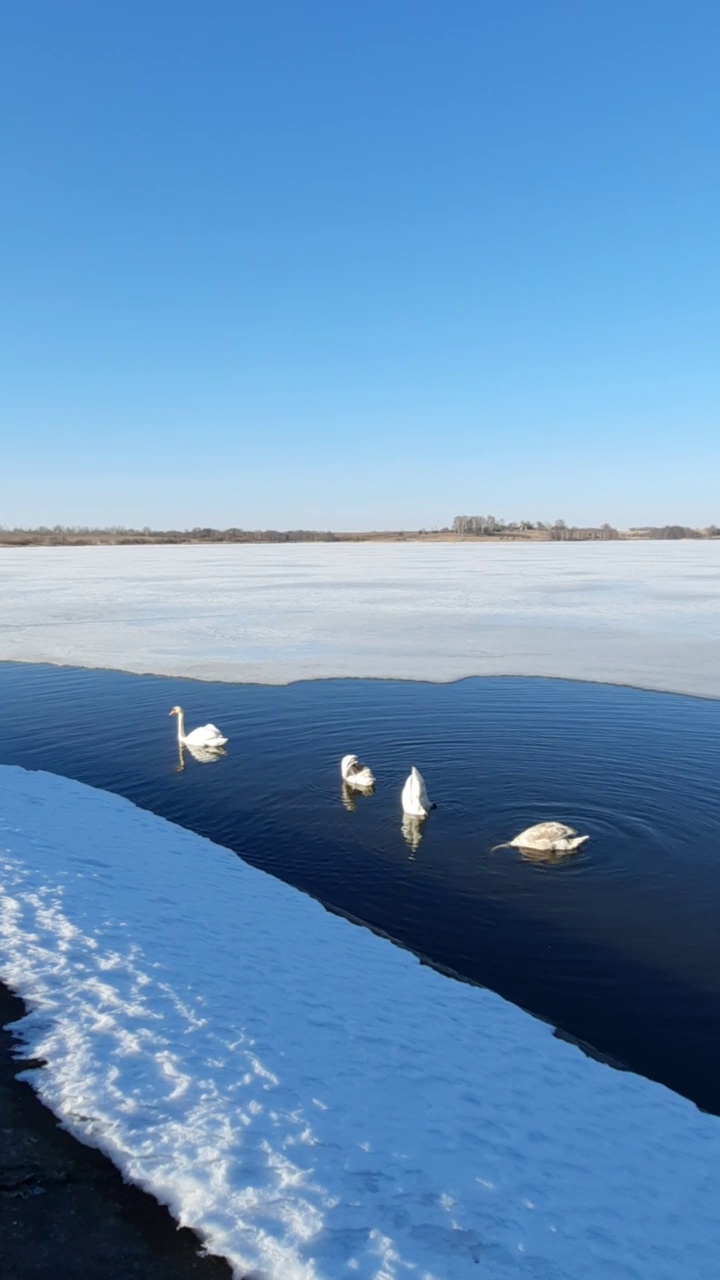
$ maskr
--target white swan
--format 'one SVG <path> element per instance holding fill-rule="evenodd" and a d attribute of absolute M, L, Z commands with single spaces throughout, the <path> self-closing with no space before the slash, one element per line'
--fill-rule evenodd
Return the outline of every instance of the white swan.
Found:
<path fill-rule="evenodd" d="M 435 806 L 429 801 L 424 781 L 418 770 L 413 766 L 411 772 L 404 785 L 402 793 L 402 805 L 403 811 L 408 817 L 424 818 Z"/>
<path fill-rule="evenodd" d="M 370 769 L 360 763 L 357 756 L 353 754 L 348 754 L 342 758 L 340 766 L 342 779 L 348 786 L 363 789 L 371 788 L 375 783 L 375 778 Z"/>
<path fill-rule="evenodd" d="M 523 831 L 512 840 L 494 848 L 510 847 L 538 852 L 572 852 L 589 839 L 589 835 L 579 835 L 574 828 L 558 822 L 550 821 L 537 824 Z"/>
<path fill-rule="evenodd" d="M 184 712 L 180 706 L 176 706 L 168 713 L 178 717 L 178 742 L 189 747 L 198 747 L 212 750 L 224 746 L 228 740 L 217 727 L 210 723 L 195 729 L 186 735 L 184 731 Z"/>

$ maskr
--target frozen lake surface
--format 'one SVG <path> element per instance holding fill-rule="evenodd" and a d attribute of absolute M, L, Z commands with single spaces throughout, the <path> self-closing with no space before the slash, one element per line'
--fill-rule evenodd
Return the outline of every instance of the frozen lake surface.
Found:
<path fill-rule="evenodd" d="M 32 548 L 0 549 L 0 589 L 4 606 L 0 626 L 0 659 L 93 666 L 215 680 L 285 683 L 304 678 L 377 677 L 447 681 L 470 675 L 537 675 L 603 681 L 720 698 L 720 545 L 720 541 L 502 544 L 325 544 L 147 547 Z"/>
<path fill-rule="evenodd" d="M 712 1170 L 720 1152 L 717 1121 L 656 1084 L 594 1062 L 491 992 L 450 980 L 200 837 L 75 782 L 0 768 L 0 932 L 3 974 L 32 1009 L 19 1028 L 32 1054 L 47 1061 L 32 1083 L 73 1132 L 107 1151 L 128 1177 L 150 1190 L 246 1276 L 274 1279 L 461 1280 L 477 1274 L 608 1280 L 710 1280 L 720 1239 Z M 536 675 L 621 683 L 720 698 L 720 542 L 635 544 L 241 546 L 0 550 L 0 659 L 281 685 L 307 678 L 362 676 L 429 680 L 434 695 L 468 692 L 447 682 L 469 675 Z M 321 877 L 344 855 L 343 875 L 378 864 L 378 901 L 386 902 L 390 868 L 403 859 L 403 885 L 419 872 L 440 885 L 467 872 L 446 854 L 474 812 L 475 878 L 494 869 L 482 856 L 520 810 L 514 791 L 500 789 L 496 808 L 466 803 L 494 761 L 508 784 L 586 818 L 590 850 L 565 871 L 497 858 L 503 890 L 561 912 L 587 882 L 593 912 L 579 922 L 590 940 L 619 939 L 618 985 L 641 944 L 654 957 L 648 985 L 662 1009 L 664 983 L 711 1000 L 716 974 L 693 915 L 682 948 L 656 912 L 665 901 L 707 904 L 701 865 L 716 849 L 712 794 L 689 749 L 707 748 L 707 732 L 692 732 L 683 700 L 608 688 L 594 694 L 657 701 L 657 722 L 634 728 L 619 702 L 593 717 L 587 686 L 576 686 L 578 702 L 554 686 L 527 692 L 518 732 L 500 731 L 487 714 L 468 718 L 460 738 L 447 718 L 417 716 L 417 685 L 393 733 L 363 706 L 336 730 L 379 735 L 373 764 L 386 762 L 392 789 L 347 812 L 335 794 L 334 826 L 347 819 L 348 832 L 317 868 L 339 743 L 325 738 L 309 705 L 298 705 L 297 736 L 280 740 L 296 764 L 276 808 L 261 820 L 262 787 L 247 790 L 253 763 L 268 769 L 261 745 L 278 738 L 277 722 L 215 717 L 231 731 L 239 773 L 232 811 L 220 810 L 213 780 L 231 784 L 233 759 L 180 774 L 167 803 L 186 822 L 211 809 L 250 846 L 276 855 L 294 841 Z M 118 789 L 143 765 L 164 806 L 169 755 L 165 681 L 149 681 L 158 717 L 129 724 L 125 740 L 106 715 L 109 700 L 63 706 L 66 682 L 91 673 L 44 669 L 49 688 L 27 716 L 11 714 L 14 750 L 50 752 L 49 767 L 85 771 L 89 724 L 115 752 L 96 753 L 103 785 Z M 396 815 L 388 834 L 398 746 L 423 748 L 439 807 L 421 847 L 408 849 Z M 628 847 L 647 852 L 648 911 L 621 921 L 609 901 L 629 903 Z M 313 812 L 293 801 L 298 761 L 309 768 L 303 733 L 328 757 L 316 777 Z M 569 702 L 569 732 L 542 699 L 558 692 Z M 227 686 L 193 685 L 199 699 L 227 703 Z M 679 857 L 694 793 L 701 824 Z M 457 781 L 449 746 L 478 770 Z M 305 700 L 307 686 L 254 692 Z M 32 716 L 49 717 L 50 732 L 37 739 Z M 588 731 L 596 750 L 577 752 L 577 735 Z M 701 720 L 718 704 L 695 702 Z M 602 777 L 600 801 L 586 788 Z"/>

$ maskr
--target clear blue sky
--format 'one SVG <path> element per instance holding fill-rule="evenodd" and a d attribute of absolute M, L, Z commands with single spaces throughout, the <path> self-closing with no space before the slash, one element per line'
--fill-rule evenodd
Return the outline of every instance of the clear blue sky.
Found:
<path fill-rule="evenodd" d="M 720 5 L 714 0 L 461 0 L 129 0 L 112 6 L 93 0 L 13 0 L 4 8 L 0 98 L 3 117 L 0 522 L 348 528 L 443 526 L 458 512 L 581 522 L 720 522 Z"/>

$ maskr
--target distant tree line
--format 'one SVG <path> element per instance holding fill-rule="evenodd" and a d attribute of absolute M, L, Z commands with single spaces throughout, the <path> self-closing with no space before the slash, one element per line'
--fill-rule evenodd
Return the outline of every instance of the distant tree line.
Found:
<path fill-rule="evenodd" d="M 505 533 L 520 533 L 543 527 L 541 524 L 535 525 L 530 521 L 525 520 L 520 522 L 508 523 L 491 515 L 483 516 L 478 515 L 474 516 L 456 516 L 453 521 L 452 528 L 453 532 L 462 536 L 492 536 Z"/>
<path fill-rule="evenodd" d="M 515 522 L 507 522 L 492 515 L 477 516 L 456 516 L 452 523 L 452 532 L 463 537 L 527 537 L 533 535 L 552 540 L 574 541 L 587 540 L 611 540 L 626 537 L 653 539 L 711 538 L 720 537 L 720 528 L 713 524 L 703 529 L 698 529 L 677 525 L 657 527 L 634 528 L 625 534 L 606 522 L 597 527 L 581 527 L 568 525 L 561 519 L 551 522 L 522 520 Z"/>
<path fill-rule="evenodd" d="M 0 526 L 0 543 L 19 545 L 26 545 L 41 542 L 47 545 L 91 545 L 99 543 L 110 543 L 123 545 L 156 544 L 179 544 L 191 542 L 227 543 L 252 543 L 321 542 L 336 541 L 334 533 L 309 530 L 244 530 L 239 528 L 217 529 L 210 527 L 197 527 L 187 530 L 154 530 L 147 526 L 138 529 L 117 525 L 101 528 L 86 526 L 40 526 L 33 528 Z"/>
<path fill-rule="evenodd" d="M 540 521 L 534 522 L 527 520 L 508 522 L 491 515 L 486 516 L 455 516 L 452 526 L 453 532 L 461 536 L 473 536 L 526 537 L 533 533 L 549 540 L 605 540 L 617 538 L 621 536 L 617 530 L 607 523 L 597 528 L 569 526 L 561 518 L 553 523 Z"/>
<path fill-rule="evenodd" d="M 119 525 L 105 527 L 69 526 L 8 527 L 0 524 L 0 545 L 13 546 L 36 545 L 94 545 L 101 544 L 124 545 L 209 543 L 308 543 L 344 541 L 401 541 L 407 538 L 445 536 L 451 534 L 461 537 L 496 537 L 501 539 L 582 541 L 587 540 L 713 538 L 720 538 L 720 528 L 714 524 L 700 530 L 678 525 L 636 528 L 621 533 L 608 523 L 595 527 L 569 526 L 562 520 L 550 522 L 524 520 L 511 522 L 489 516 L 455 516 L 451 529 L 432 530 L 343 533 L 312 530 L 248 530 L 237 527 L 218 529 L 208 526 L 182 530 L 155 530 L 146 525 L 140 529 Z"/>
<path fill-rule="evenodd" d="M 690 539 L 711 538 L 720 536 L 720 530 L 716 525 L 711 525 L 701 530 L 679 525 L 667 525 L 660 527 L 650 527 L 633 530 L 634 535 L 651 539 Z"/>

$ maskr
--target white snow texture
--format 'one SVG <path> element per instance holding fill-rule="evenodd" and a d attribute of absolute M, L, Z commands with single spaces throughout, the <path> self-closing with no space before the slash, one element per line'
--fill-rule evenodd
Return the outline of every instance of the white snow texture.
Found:
<path fill-rule="evenodd" d="M 474 675 L 531 675 L 594 680 L 720 697 L 720 540 L 712 541 L 505 544 L 465 543 L 237 545 L 155 547 L 21 548 L 0 550 L 0 658 L 104 667 L 210 679 L 283 683 L 297 679 L 345 676 L 445 680 Z"/>
<path fill-rule="evenodd" d="M 384 939 L 324 911 L 320 905 L 207 841 L 114 797 L 50 775 L 0 768 L 0 954 L 3 978 L 27 1000 L 31 1012 L 17 1027 L 31 1054 L 48 1060 L 46 1068 L 29 1072 L 40 1094 L 76 1135 L 106 1151 L 129 1178 L 151 1191 L 242 1275 L 287 1280 L 475 1280 L 711 1280 L 720 1256 L 717 1171 L 720 1166 L 720 1122 L 662 1087 L 588 1059 L 544 1025 L 492 993 L 442 976 Z"/>

